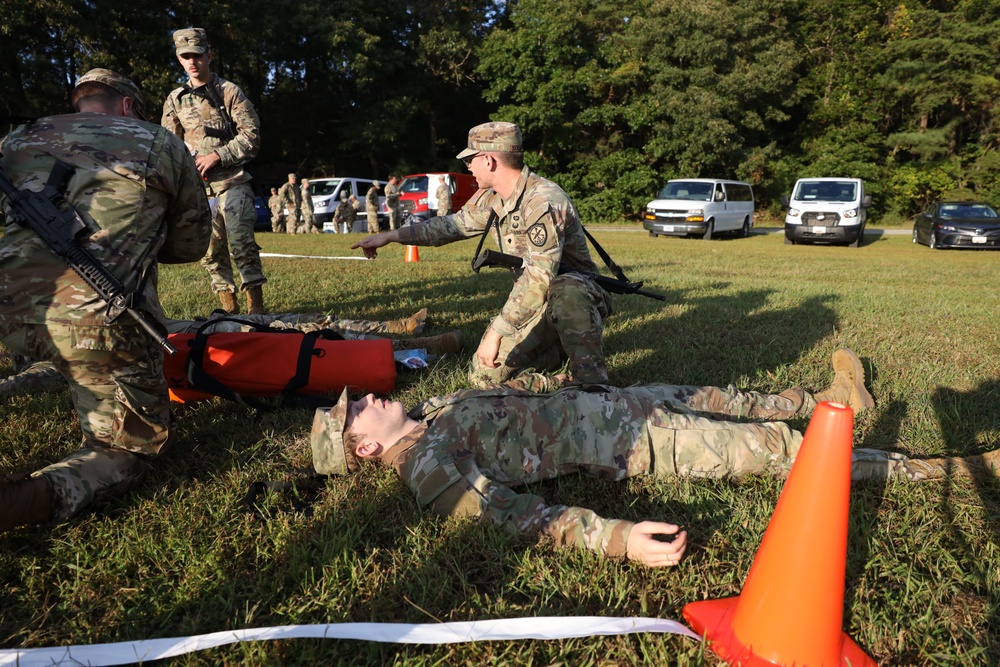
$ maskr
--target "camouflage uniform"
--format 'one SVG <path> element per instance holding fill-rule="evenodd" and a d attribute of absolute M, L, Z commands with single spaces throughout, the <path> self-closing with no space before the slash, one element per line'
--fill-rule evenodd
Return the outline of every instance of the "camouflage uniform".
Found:
<path fill-rule="evenodd" d="M 282 203 L 278 194 L 276 193 L 268 199 L 268 205 L 271 215 L 272 231 L 277 233 L 285 231 L 285 217 Z"/>
<path fill-rule="evenodd" d="M 172 91 L 164 103 L 161 124 L 183 140 L 197 155 L 218 154 L 222 161 L 207 174 L 206 195 L 217 199 L 211 239 L 208 250 L 201 262 L 211 276 L 213 292 L 236 292 L 230 249 L 241 279 L 241 291 L 266 283 L 254 234 L 255 211 L 249 175 L 242 166 L 257 154 L 260 146 L 260 124 L 257 112 L 238 86 L 215 74 L 210 84 L 221 98 L 236 127 L 236 137 L 229 141 L 219 137 L 208 136 L 205 132 L 206 127 L 223 130 L 225 121 L 209 101 L 188 83 Z"/>
<path fill-rule="evenodd" d="M 812 395 L 798 388 L 775 395 L 739 391 L 733 386 L 725 388 L 654 385 L 624 389 L 604 388 L 568 388 L 543 396 L 506 388 L 464 391 L 427 401 L 408 414 L 422 423 L 392 446 L 381 459 L 393 465 L 421 506 L 428 506 L 440 515 L 478 517 L 519 533 L 545 532 L 558 544 L 588 549 L 609 556 L 624 557 L 632 522 L 603 518 L 585 508 L 546 504 L 544 499 L 531 493 L 519 493 L 511 488 L 574 473 L 615 481 L 642 474 L 719 478 L 757 473 L 788 474 L 802 441 L 802 435 L 781 422 L 741 423 L 729 420 L 745 416 L 776 419 L 809 416 L 817 404 Z M 921 461 L 879 450 L 854 450 L 852 479 L 896 477 L 923 479 L 937 475 Z M 961 466 L 979 457 L 954 460 Z"/>
<path fill-rule="evenodd" d="M 519 374 L 517 381 L 525 390 L 544 391 L 559 387 L 555 378 L 538 373 L 527 373 L 528 369 L 555 371 L 568 358 L 569 370 L 575 382 L 600 383 L 608 381 L 603 348 L 603 322 L 612 312 L 610 296 L 601 288 L 576 271 L 597 272 L 598 268 L 592 260 L 576 209 L 562 189 L 524 167 L 513 193 L 506 202 L 495 190 L 481 190 L 456 214 L 409 225 L 399 231 L 400 243 L 411 245 L 440 245 L 482 234 L 491 215 L 498 216 L 500 251 L 526 259 L 526 263 L 499 315 L 492 320 L 491 328 L 502 336 L 496 369 L 487 368 L 474 356 L 470 377 L 471 386 L 482 388 L 502 383 Z M 560 264 L 569 271 L 560 275 Z M 495 225 L 490 233 L 497 241 Z"/>
<path fill-rule="evenodd" d="M 451 189 L 446 180 L 438 186 L 436 191 L 437 205 L 436 212 L 437 216 L 447 216 L 451 211 Z"/>
<path fill-rule="evenodd" d="M 159 454 L 168 442 L 170 417 L 166 383 L 162 371 L 162 352 L 148 334 L 125 315 L 110 325 L 104 322 L 105 303 L 29 229 L 10 225 L 0 241 L 0 338 L 9 349 L 57 368 L 68 381 L 83 434 L 84 448 L 33 474 L 46 476 L 55 493 L 52 520 L 66 520 L 101 494 L 129 487 L 142 476 L 146 458 Z M 129 290 L 141 290 L 143 310 L 162 322 L 164 318 L 156 290 L 156 262 L 192 262 L 204 255 L 211 229 L 210 213 L 199 174 L 183 142 L 158 125 L 96 112 L 43 118 L 15 130 L 4 139 L 2 165 L 17 186 L 40 191 L 57 158 L 75 169 L 65 195 L 90 228 L 85 247 Z M 0 209 L 9 204 L 0 195 Z"/>
<path fill-rule="evenodd" d="M 398 186 L 390 182 L 385 185 L 384 194 L 388 213 L 389 223 L 389 229 L 392 230 L 399 228 L 399 219 L 401 214 L 400 205 L 400 194 Z"/>
<path fill-rule="evenodd" d="M 369 189 L 366 194 L 366 206 L 367 228 L 369 234 L 374 234 L 379 232 L 378 218 L 379 198 L 379 191 L 377 181 Z"/>
<path fill-rule="evenodd" d="M 301 191 L 297 184 L 286 182 L 279 190 L 278 196 L 286 213 L 286 231 L 290 234 L 298 234 L 301 222 Z"/>
<path fill-rule="evenodd" d="M 352 230 L 357 215 L 357 211 L 347 198 L 343 198 L 334 213 L 333 220 L 337 225 L 342 222 L 346 222 L 348 231 Z"/>
<path fill-rule="evenodd" d="M 309 186 L 307 182 L 303 182 L 300 192 L 300 197 L 301 201 L 300 206 L 301 228 L 301 233 L 315 232 L 314 209 Z"/>

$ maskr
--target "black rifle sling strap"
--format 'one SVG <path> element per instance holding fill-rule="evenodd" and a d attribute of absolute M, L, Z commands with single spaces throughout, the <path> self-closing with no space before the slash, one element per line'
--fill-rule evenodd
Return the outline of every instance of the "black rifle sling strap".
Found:
<path fill-rule="evenodd" d="M 598 254 L 617 279 L 626 283 L 630 282 L 620 267 L 614 262 L 603 248 L 581 223 L 581 228 L 587 238 L 594 247 Z"/>
<path fill-rule="evenodd" d="M 331 330 L 326 330 L 304 333 L 296 329 L 273 328 L 265 324 L 233 317 L 208 320 L 199 327 L 192 342 L 185 367 L 185 375 L 188 382 L 193 389 L 204 391 L 258 410 L 269 410 L 275 407 L 253 397 L 241 395 L 203 369 L 212 326 L 220 322 L 235 322 L 248 327 L 255 332 L 267 332 L 279 335 L 298 335 L 302 337 L 297 356 L 295 373 L 280 393 L 286 404 L 298 407 L 321 407 L 329 404 L 329 399 L 319 396 L 292 395 L 296 391 L 308 384 L 312 358 L 324 354 L 324 350 L 315 348 L 318 339 L 343 340 L 343 336 Z"/>
<path fill-rule="evenodd" d="M 490 216 L 482 234 L 472 261 L 473 272 L 479 273 L 479 269 L 476 264 L 476 260 L 478 259 L 483 247 L 485 240 L 488 236 L 491 227 L 496 227 L 497 237 L 498 249 L 502 250 L 502 248 L 497 213 L 491 209 Z"/>

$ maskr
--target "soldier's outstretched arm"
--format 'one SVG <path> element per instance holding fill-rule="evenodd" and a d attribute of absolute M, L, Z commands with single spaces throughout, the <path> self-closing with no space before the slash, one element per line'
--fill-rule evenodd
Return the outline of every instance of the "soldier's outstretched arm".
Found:
<path fill-rule="evenodd" d="M 674 566 L 678 564 L 686 549 L 686 531 L 682 531 L 678 526 L 672 524 L 657 522 L 642 522 L 633 525 L 627 539 L 626 556 L 630 559 L 652 567 Z M 673 541 L 661 541 L 657 536 L 674 535 Z"/>

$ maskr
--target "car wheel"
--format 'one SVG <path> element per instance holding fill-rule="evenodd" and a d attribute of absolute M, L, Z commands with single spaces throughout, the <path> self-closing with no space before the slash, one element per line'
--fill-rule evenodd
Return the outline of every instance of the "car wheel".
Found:
<path fill-rule="evenodd" d="M 859 231 L 858 237 L 852 242 L 848 244 L 849 247 L 856 248 L 860 247 L 862 244 L 864 233 L 864 226 Z"/>
<path fill-rule="evenodd" d="M 649 231 L 649 237 L 653 238 L 657 238 L 658 236 L 659 235 L 652 231 Z"/>
<path fill-rule="evenodd" d="M 793 245 L 796 243 L 786 235 L 784 238 L 784 244 L 789 245 Z"/>
<path fill-rule="evenodd" d="M 748 238 L 750 234 L 750 223 L 749 218 L 745 218 L 744 222 L 739 234 L 740 238 Z"/>
<path fill-rule="evenodd" d="M 928 243 L 928 247 L 933 250 L 939 249 L 936 238 L 936 232 L 932 229 L 929 236 Z"/>
<path fill-rule="evenodd" d="M 714 219 L 710 219 L 708 223 L 706 230 L 703 235 L 703 240 L 710 240 L 713 238 L 714 226 Z"/>
<path fill-rule="evenodd" d="M 913 228 L 912 237 L 912 243 L 916 245 L 919 241 L 918 240 L 918 232 L 916 226 Z"/>

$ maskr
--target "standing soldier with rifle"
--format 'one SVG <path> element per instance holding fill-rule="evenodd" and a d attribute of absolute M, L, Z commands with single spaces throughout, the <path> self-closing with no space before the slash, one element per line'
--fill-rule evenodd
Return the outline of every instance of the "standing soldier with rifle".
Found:
<path fill-rule="evenodd" d="M 197 170 L 183 142 L 156 124 L 144 122 L 142 98 L 133 82 L 109 70 L 95 68 L 79 79 L 71 97 L 79 113 L 42 118 L 13 130 L 0 145 L 0 208 L 7 216 L 0 248 L 0 341 L 14 353 L 53 364 L 68 382 L 83 434 L 83 448 L 33 474 L 0 478 L 0 533 L 20 525 L 68 519 L 100 495 L 126 491 L 142 477 L 148 460 L 164 450 L 172 432 L 161 345 L 164 315 L 157 296 L 157 262 L 193 262 L 204 254 L 211 231 L 210 211 Z"/>
<path fill-rule="evenodd" d="M 255 156 L 260 146 L 260 122 L 256 112 L 239 87 L 211 72 L 212 53 L 204 28 L 188 28 L 173 32 L 177 59 L 190 78 L 188 82 L 171 92 L 164 104 L 161 124 L 182 139 L 193 153 L 213 209 L 213 231 L 208 251 L 201 262 L 211 276 L 213 292 L 218 293 L 223 307 L 229 313 L 239 313 L 230 249 L 242 282 L 241 289 L 247 293 L 249 313 L 265 313 L 261 286 L 267 281 L 262 271 L 259 249 L 254 236 L 255 209 L 249 175 L 243 165 Z"/>
<path fill-rule="evenodd" d="M 472 363 L 470 383 L 481 389 L 516 379 L 516 386 L 533 391 L 553 391 L 569 380 L 578 383 L 606 383 L 608 379 L 603 346 L 603 320 L 612 313 L 610 295 L 587 274 L 597 274 L 575 206 L 561 187 L 537 175 L 524 165 L 520 128 L 512 123 L 490 122 L 470 129 L 467 149 L 458 154 L 476 178 L 480 189 L 459 212 L 368 237 L 357 244 L 370 259 L 376 257 L 376 249 L 393 242 L 411 245 L 436 246 L 473 237 L 493 236 L 500 250 L 523 260 L 523 267 L 500 313 L 493 319 L 482 338 Z M 558 370 L 567 359 L 569 374 L 544 375 Z"/>

